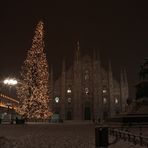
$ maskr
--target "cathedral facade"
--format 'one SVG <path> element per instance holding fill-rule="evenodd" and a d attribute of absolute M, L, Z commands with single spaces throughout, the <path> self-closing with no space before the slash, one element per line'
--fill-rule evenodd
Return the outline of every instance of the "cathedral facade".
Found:
<path fill-rule="evenodd" d="M 53 72 L 51 69 L 51 91 L 50 95 L 52 102 L 52 113 L 59 114 L 61 119 L 66 120 L 87 120 L 100 119 L 104 119 L 108 118 L 125 111 L 126 107 L 126 101 L 128 97 L 128 84 L 125 71 L 121 71 L 120 81 L 117 81 L 113 76 L 112 68 L 111 67 L 111 63 L 109 62 L 108 70 L 102 67 L 100 58 L 99 53 L 94 52 L 92 57 L 87 55 L 82 57 L 80 53 L 79 43 L 77 46 L 76 53 L 74 57 L 73 64 L 67 71 L 66 68 L 66 64 L 64 60 L 62 64 L 62 69 L 60 77 L 54 81 L 53 76 Z"/>

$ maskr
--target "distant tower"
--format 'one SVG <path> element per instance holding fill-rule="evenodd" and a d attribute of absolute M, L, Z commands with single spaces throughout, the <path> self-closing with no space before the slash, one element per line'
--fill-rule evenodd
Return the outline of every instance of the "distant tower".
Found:
<path fill-rule="evenodd" d="M 108 76 L 109 90 L 109 106 L 110 116 L 113 117 L 111 116 L 115 115 L 114 104 L 115 104 L 114 101 L 115 101 L 114 96 L 114 88 L 113 81 L 113 77 L 111 63 L 109 60 L 109 67 Z"/>
<path fill-rule="evenodd" d="M 81 95 L 81 66 L 80 53 L 80 49 L 79 42 L 78 40 L 77 45 L 76 52 L 74 62 L 74 84 L 73 82 L 74 86 L 74 119 L 77 120 L 81 120 L 82 118 L 82 110 Z"/>
<path fill-rule="evenodd" d="M 120 76 L 120 86 L 121 90 L 120 88 L 121 92 L 121 111 L 124 112 L 126 111 L 127 100 L 129 95 L 128 92 L 129 94 L 128 89 L 128 83 L 127 79 L 126 70 L 125 69 L 123 70 L 122 68 Z"/>
<path fill-rule="evenodd" d="M 101 66 L 100 55 L 99 50 L 96 54 L 96 50 L 94 50 L 93 55 L 93 100 L 94 98 L 93 103 L 93 107 L 94 119 L 102 118 L 102 89 L 101 74 Z"/>
<path fill-rule="evenodd" d="M 54 98 L 53 100 L 54 96 L 54 88 L 53 75 L 53 68 L 51 65 L 50 76 L 50 80 L 49 91 L 50 89 L 49 98 L 49 105 L 52 111 L 53 109 L 54 105 L 53 107 L 54 103 Z"/>
<path fill-rule="evenodd" d="M 65 97 L 66 83 L 66 71 L 65 60 L 63 60 L 62 65 L 62 71 L 61 84 L 61 118 L 64 119 L 65 119 L 65 103 L 66 95 Z"/>
<path fill-rule="evenodd" d="M 129 90 L 127 76 L 127 72 L 125 68 L 124 69 L 124 74 L 123 72 L 124 76 L 125 88 L 125 97 L 127 103 L 127 99 L 129 98 Z"/>

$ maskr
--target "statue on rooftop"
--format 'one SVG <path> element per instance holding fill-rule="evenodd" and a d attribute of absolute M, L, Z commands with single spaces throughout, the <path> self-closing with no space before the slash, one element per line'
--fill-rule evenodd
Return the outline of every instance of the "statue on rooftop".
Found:
<path fill-rule="evenodd" d="M 139 71 L 140 80 L 148 80 L 148 58 L 145 58 L 143 63 L 140 67 L 140 73 Z"/>

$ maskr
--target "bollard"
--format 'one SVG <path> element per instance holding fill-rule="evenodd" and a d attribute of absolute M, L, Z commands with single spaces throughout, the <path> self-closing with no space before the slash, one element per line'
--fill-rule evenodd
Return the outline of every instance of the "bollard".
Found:
<path fill-rule="evenodd" d="M 95 144 L 96 148 L 107 148 L 108 146 L 108 128 L 106 127 L 96 127 L 95 130 Z"/>

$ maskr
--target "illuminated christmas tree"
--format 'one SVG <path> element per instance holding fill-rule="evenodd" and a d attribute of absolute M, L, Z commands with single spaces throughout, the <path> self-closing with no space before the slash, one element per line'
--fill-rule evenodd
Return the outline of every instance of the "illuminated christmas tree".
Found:
<path fill-rule="evenodd" d="M 50 112 L 49 103 L 49 79 L 48 66 L 45 53 L 44 52 L 44 34 L 43 23 L 41 20 L 37 25 L 35 32 L 34 39 L 33 37 L 32 47 L 28 51 L 26 61 L 25 59 L 24 64 L 22 67 L 20 82 L 20 84 L 17 89 L 18 99 L 19 97 L 20 103 L 18 109 L 17 108 L 18 113 L 19 113 L 27 118 L 32 119 L 47 119 L 52 113 Z"/>

